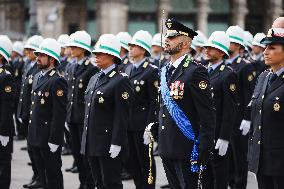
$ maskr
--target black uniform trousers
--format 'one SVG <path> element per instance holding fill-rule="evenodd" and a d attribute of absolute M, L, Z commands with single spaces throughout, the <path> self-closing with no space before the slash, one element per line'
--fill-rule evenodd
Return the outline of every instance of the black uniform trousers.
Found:
<path fill-rule="evenodd" d="M 128 131 L 128 142 L 129 154 L 129 158 L 126 164 L 126 168 L 133 177 L 135 186 L 136 186 L 136 189 L 154 189 L 155 187 L 156 175 L 156 165 L 155 160 L 153 154 L 153 148 L 151 152 L 152 160 L 152 175 L 154 179 L 152 184 L 148 184 L 148 179 L 150 166 L 149 149 L 148 145 L 144 145 L 143 141 L 143 137 L 144 131 Z"/>
<path fill-rule="evenodd" d="M 284 176 L 267 176 L 260 173 L 258 173 L 257 176 L 258 188 L 261 189 L 283 189 L 284 187 Z"/>
<path fill-rule="evenodd" d="M 10 188 L 11 178 L 11 164 L 12 154 L 10 153 L 1 153 L 0 156 L 0 188 L 3 189 L 8 189 Z"/>
<path fill-rule="evenodd" d="M 231 151 L 232 153 L 230 159 L 230 169 L 230 173 L 231 173 L 236 176 L 234 177 L 236 178 L 230 178 L 234 180 L 233 181 L 231 188 L 236 189 L 246 189 L 247 185 L 248 167 L 248 160 L 247 156 L 248 150 L 248 136 L 244 136 L 242 135 L 240 129 L 232 134 L 231 145 Z"/>
<path fill-rule="evenodd" d="M 229 177 L 228 173 L 229 167 L 229 157 L 228 152 L 225 156 L 221 156 L 219 155 L 217 150 L 214 150 L 213 157 L 208 163 L 205 170 L 204 171 L 202 177 L 202 188 L 205 189 L 227 189 L 228 187 L 228 181 Z"/>
<path fill-rule="evenodd" d="M 34 178 L 38 178 L 39 174 L 38 175 L 38 170 L 36 166 L 34 157 L 33 153 L 32 148 L 27 141 L 27 149 L 28 155 L 30 159 L 33 172 L 34 175 L 33 176 Z M 24 133 L 26 139 L 28 135 L 28 130 L 29 120 L 23 119 L 22 122 L 21 126 L 24 130 Z"/>
<path fill-rule="evenodd" d="M 32 147 L 32 149 L 37 169 L 38 167 L 39 177 L 44 189 L 62 189 L 64 188 L 63 183 L 63 176 L 61 170 L 62 165 L 61 154 L 61 147 L 58 147 L 57 151 L 54 153 L 51 152 L 49 148 L 46 148 Z"/>
<path fill-rule="evenodd" d="M 190 159 L 172 159 L 161 157 L 162 161 L 170 187 L 172 189 L 195 189 L 197 188 L 198 180 L 198 174 L 196 173 L 191 172 L 191 168 Z"/>
<path fill-rule="evenodd" d="M 81 185 L 84 185 L 88 187 L 86 188 L 94 188 L 94 185 L 90 169 L 87 158 L 83 155 L 80 152 L 82 135 L 83 131 L 83 124 L 69 124 L 69 128 L 71 137 L 71 141 L 72 151 L 76 166 L 78 167 L 79 177 L 79 178 Z"/>
<path fill-rule="evenodd" d="M 88 160 L 91 170 L 93 179 L 97 188 L 98 189 L 123 189 L 123 186 L 121 178 L 122 166 L 123 165 L 121 155 L 118 155 L 115 159 L 112 158 L 108 156 L 101 156 L 97 157 L 97 156 L 90 156 L 89 155 Z"/>

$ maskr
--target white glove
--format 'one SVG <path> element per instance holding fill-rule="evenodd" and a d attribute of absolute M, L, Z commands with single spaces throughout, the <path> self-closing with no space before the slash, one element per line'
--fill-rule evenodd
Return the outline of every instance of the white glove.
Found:
<path fill-rule="evenodd" d="M 250 127 L 251 121 L 243 120 L 242 121 L 239 129 L 242 131 L 242 135 L 244 136 L 247 135 L 250 129 Z"/>
<path fill-rule="evenodd" d="M 118 156 L 121 150 L 121 146 L 111 144 L 109 152 L 110 153 L 110 157 L 114 159 L 115 158 Z"/>
<path fill-rule="evenodd" d="M 221 139 L 218 139 L 215 147 L 216 151 L 218 148 L 219 150 L 218 154 L 221 156 L 224 156 L 226 154 L 229 142 L 225 140 Z"/>
<path fill-rule="evenodd" d="M 0 135 L 0 141 L 3 147 L 4 147 L 8 144 L 9 140 L 9 137 L 8 136 L 4 136 Z"/>
<path fill-rule="evenodd" d="M 57 150 L 59 146 L 60 145 L 51 144 L 53 143 L 48 143 L 49 148 L 50 146 L 50 151 L 53 153 L 55 153 Z"/>
<path fill-rule="evenodd" d="M 143 136 L 143 143 L 146 145 L 150 144 L 151 140 L 151 134 L 152 136 L 151 131 L 151 127 L 152 127 L 154 123 L 150 123 L 150 125 L 149 123 L 145 130 Z"/>

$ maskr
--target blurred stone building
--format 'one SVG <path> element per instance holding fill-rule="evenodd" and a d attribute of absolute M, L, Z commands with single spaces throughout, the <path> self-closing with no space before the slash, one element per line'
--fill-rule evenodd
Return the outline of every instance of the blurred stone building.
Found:
<path fill-rule="evenodd" d="M 57 37 L 60 33 L 65 33 L 69 34 L 75 31 L 84 29 L 90 33 L 94 39 L 103 33 L 116 33 L 120 31 L 128 31 L 132 34 L 141 29 L 147 30 L 153 34 L 161 30 L 161 18 L 172 17 L 176 18 L 185 24 L 208 35 L 215 30 L 226 30 L 228 26 L 237 24 L 254 34 L 260 31 L 266 32 L 275 18 L 283 14 L 284 1 L 280 0 L 0 0 L 0 33 L 10 35 L 13 39 L 20 38 L 29 34 L 31 26 L 37 25 L 39 33 L 46 37 Z"/>

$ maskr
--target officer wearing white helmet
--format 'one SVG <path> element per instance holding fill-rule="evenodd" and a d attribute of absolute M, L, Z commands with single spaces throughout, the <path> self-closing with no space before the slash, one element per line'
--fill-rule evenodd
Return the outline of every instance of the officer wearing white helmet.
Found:
<path fill-rule="evenodd" d="M 62 165 L 61 156 L 61 150 L 63 139 L 63 131 L 66 118 L 67 92 L 67 81 L 61 76 L 60 76 L 55 67 L 60 63 L 60 54 L 61 48 L 59 43 L 55 39 L 47 38 L 42 41 L 39 48 L 34 53 L 37 57 L 37 66 L 41 71 L 36 74 L 32 86 L 32 104 L 30 114 L 28 138 L 28 142 L 32 150 L 35 160 L 36 167 L 38 168 L 39 176 L 43 188 L 50 189 L 63 189 L 63 176 L 61 170 Z"/>
<path fill-rule="evenodd" d="M 28 133 L 28 128 L 30 116 L 31 103 L 31 97 L 32 85 L 34 78 L 35 75 L 40 71 L 37 66 L 37 59 L 35 55 L 34 56 L 34 51 L 38 50 L 39 47 L 43 39 L 41 36 L 35 35 L 31 37 L 30 37 L 26 43 L 24 47 L 25 53 L 26 53 L 27 61 L 26 60 L 22 79 L 22 83 L 19 101 L 17 109 L 17 119 L 21 120 L 22 124 L 22 128 L 23 128 L 25 133 L 25 137 L 27 137 Z M 42 186 L 41 182 L 39 180 L 38 170 L 34 162 L 33 153 L 28 142 L 28 152 L 32 165 L 33 175 L 31 181 L 28 183 L 23 185 L 24 188 L 32 187 L 37 188 Z"/>
<path fill-rule="evenodd" d="M 151 53 L 152 36 L 150 35 L 148 31 L 140 30 L 135 33 L 130 43 L 129 42 L 130 50 L 129 54 L 132 59 L 132 64 L 125 69 L 125 73 L 128 75 L 131 82 L 132 89 L 134 90 L 134 99 L 130 111 L 130 123 L 128 129 L 129 153 L 129 160 L 127 161 L 126 168 L 133 177 L 136 187 L 149 188 L 155 188 L 156 170 L 156 166 L 152 149 L 150 153 L 148 152 L 148 146 L 151 141 L 144 142 L 144 145 L 142 139 L 145 128 L 150 124 L 157 123 L 158 101 L 158 84 L 159 86 L 158 68 L 151 63 L 148 58 Z M 151 183 L 148 183 L 149 169 L 153 171 L 153 179 Z M 149 154 L 150 154 L 152 162 L 152 166 L 150 169 L 150 161 Z"/>
<path fill-rule="evenodd" d="M 264 33 L 257 33 L 254 37 L 252 43 L 252 57 L 256 72 L 256 77 L 261 73 L 267 69 L 269 68 L 269 66 L 265 65 L 264 60 L 263 53 L 265 49 L 266 46 L 263 44 L 261 44 L 261 40 L 265 38 L 266 37 Z"/>
<path fill-rule="evenodd" d="M 152 40 L 151 50 L 152 52 L 152 58 L 154 58 L 157 67 L 158 66 L 160 68 L 164 66 L 168 61 L 168 56 L 164 51 L 165 40 L 164 36 L 160 33 L 156 33 L 158 34 L 155 34 Z"/>
<path fill-rule="evenodd" d="M 0 38 L 0 76 L 1 80 L 0 93 L 0 110 L 1 108 L 0 115 L 1 119 L 0 120 L 0 175 L 0 188 L 6 189 L 10 189 L 11 175 L 11 163 L 13 148 L 13 139 L 14 133 L 13 114 L 14 94 L 15 90 L 13 82 L 13 77 L 11 73 L 6 70 L 4 65 L 9 62 L 10 57 L 12 50 L 12 43 L 7 36 L 1 35 Z"/>
<path fill-rule="evenodd" d="M 246 60 L 250 60 L 251 59 L 252 43 L 253 39 L 253 35 L 248 31 L 244 31 L 244 41 L 245 47 L 242 57 L 246 59 Z"/>
<path fill-rule="evenodd" d="M 234 130 L 231 138 L 231 142 L 233 157 L 232 161 L 230 163 L 235 165 L 235 172 L 231 173 L 232 177 L 231 183 L 233 188 L 236 187 L 241 189 L 245 189 L 247 184 L 247 170 L 248 166 L 247 162 L 248 138 L 249 137 L 245 136 L 248 132 L 242 121 L 244 118 L 248 116 L 248 112 L 245 112 L 245 107 L 249 104 L 253 91 L 255 83 L 255 73 L 253 65 L 246 62 L 240 55 L 240 49 L 245 48 L 244 39 L 244 33 L 243 29 L 238 26 L 230 26 L 226 32 L 230 39 L 230 45 L 229 52 L 230 58 L 225 62 L 230 65 L 237 74 L 238 76 L 239 89 L 238 94 L 239 104 L 237 108 L 237 115 L 235 121 L 235 128 L 240 128 Z"/>
<path fill-rule="evenodd" d="M 69 63 L 68 58 L 68 51 L 66 51 L 66 43 L 67 45 L 70 41 L 70 39 L 68 35 L 67 34 L 63 34 L 58 37 L 57 42 L 61 45 L 60 60 L 60 64 L 61 65 L 57 66 L 57 70 L 63 75 L 65 75 L 65 69 L 68 63 Z"/>
<path fill-rule="evenodd" d="M 204 65 L 208 64 L 207 63 L 205 60 L 204 55 L 204 50 L 203 46 L 207 41 L 207 39 L 205 35 L 200 31 L 195 31 L 199 34 L 198 35 L 194 37 L 192 41 L 192 45 L 195 49 L 195 53 L 193 57 L 194 59 Z"/>
<path fill-rule="evenodd" d="M 119 41 L 121 45 L 120 55 L 122 60 L 122 64 L 119 65 L 118 68 L 121 72 L 124 72 L 126 67 L 130 64 L 129 56 L 128 52 L 129 54 L 129 44 L 128 44 L 131 40 L 132 38 L 128 32 L 119 32 L 116 36 Z"/>
<path fill-rule="evenodd" d="M 113 189 L 122 189 L 123 187 L 121 179 L 122 163 L 122 159 L 125 155 L 127 144 L 127 131 L 129 116 L 130 103 L 133 96 L 129 80 L 126 74 L 122 73 L 119 73 L 117 66 L 121 63 L 120 50 L 121 46 L 120 43 L 113 34 L 105 34 L 100 37 L 94 50 L 92 51 L 96 58 L 96 63 L 99 68 L 101 68 L 101 71 L 92 77 L 85 92 L 86 106 L 84 118 L 84 129 L 82 137 L 81 149 L 81 153 L 87 157 L 90 165 L 94 181 L 96 183 L 98 188 Z M 101 186 L 97 184 L 102 180 Z"/>
<path fill-rule="evenodd" d="M 78 168 L 80 184 L 81 188 L 85 187 L 89 189 L 94 187 L 89 167 L 86 158 L 80 153 L 80 149 L 81 139 L 83 131 L 84 125 L 85 99 L 84 97 L 90 78 L 98 72 L 99 68 L 94 66 L 91 62 L 89 57 L 91 53 L 91 36 L 85 31 L 76 31 L 73 35 L 70 41 L 67 45 L 71 48 L 71 56 L 75 58 L 75 63 L 70 65 L 67 78 L 68 88 L 67 123 L 70 131 L 71 137 L 71 143 L 73 155 L 76 164 Z"/>
<path fill-rule="evenodd" d="M 17 108 L 19 100 L 20 93 L 21 87 L 22 78 L 24 63 L 23 55 L 24 51 L 24 47 L 23 43 L 19 41 L 15 41 L 13 45 L 13 47 L 11 55 L 11 61 L 10 65 L 12 66 L 12 73 L 10 73 L 14 76 L 15 88 L 15 97 L 16 95 L 15 102 L 15 115 L 18 115 L 17 114 Z M 17 134 L 16 138 L 17 140 L 21 140 L 25 139 L 25 136 L 23 128 L 21 127 L 21 123 L 19 119 L 18 121 L 17 116 L 15 121 L 16 125 Z"/>
<path fill-rule="evenodd" d="M 227 152 L 234 124 L 234 120 L 228 118 L 236 117 L 236 112 L 238 81 L 237 76 L 233 69 L 225 64 L 225 59 L 229 56 L 228 52 L 230 44 L 230 40 L 226 33 L 222 31 L 214 31 L 211 35 L 208 41 L 204 46 L 206 50 L 205 51 L 205 56 L 207 61 L 209 62 L 208 69 L 213 97 L 216 113 L 215 142 L 216 140 L 215 148 L 212 159 L 209 160 L 209 163 L 204 173 L 202 181 L 203 181 L 202 188 L 207 189 L 228 189 L 229 161 L 229 156 Z"/>

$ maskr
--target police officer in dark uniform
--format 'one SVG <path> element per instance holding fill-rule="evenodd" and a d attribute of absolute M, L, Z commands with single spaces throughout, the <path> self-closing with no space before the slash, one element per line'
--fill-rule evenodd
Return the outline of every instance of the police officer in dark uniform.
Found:
<path fill-rule="evenodd" d="M 15 89 L 13 81 L 13 77 L 11 73 L 4 69 L 4 65 L 9 61 L 10 55 L 12 51 L 12 43 L 8 37 L 1 35 L 0 38 L 0 97 L 0 116 L 1 114 L 0 121 L 0 189 L 9 189 L 11 180 L 11 164 L 13 148 L 13 137 L 15 133 L 14 130 L 13 117 L 14 103 L 14 95 Z"/>
<path fill-rule="evenodd" d="M 82 138 L 81 153 L 88 157 L 89 162 L 94 180 L 98 188 L 113 189 L 122 189 L 123 187 L 121 179 L 122 163 L 122 159 L 125 155 L 127 143 L 127 129 L 129 122 L 129 112 L 132 94 L 130 82 L 126 74 L 119 72 L 116 65 L 120 63 L 121 59 L 119 54 L 120 50 L 120 43 L 114 35 L 110 34 L 105 34 L 100 37 L 95 49 L 92 53 L 95 53 L 97 66 L 103 70 L 91 78 L 85 93 L 86 104 L 85 115 L 84 130 Z M 102 178 L 102 184 L 98 187 L 98 181 Z"/>
<path fill-rule="evenodd" d="M 248 137 L 243 135 L 243 129 L 244 129 L 241 125 L 242 120 L 247 115 L 245 111 L 246 106 L 249 104 L 251 96 L 252 95 L 255 83 L 254 74 L 254 70 L 253 66 L 240 57 L 240 49 L 244 47 L 244 31 L 238 26 L 230 26 L 226 32 L 230 39 L 230 46 L 229 50 L 230 58 L 225 62 L 237 73 L 238 79 L 239 90 L 238 91 L 238 103 L 236 117 L 232 135 L 231 144 L 230 157 L 231 155 L 230 166 L 231 172 L 230 176 L 232 176 L 230 183 L 231 187 L 241 189 L 245 189 L 247 184 L 248 163 L 247 161 L 248 141 Z"/>
<path fill-rule="evenodd" d="M 210 152 L 214 146 L 214 138 L 215 118 L 213 106 L 212 95 L 210 88 L 208 73 L 205 67 L 191 60 L 187 55 L 192 38 L 198 34 L 184 25 L 173 19 L 168 19 L 166 22 L 167 31 L 165 45 L 165 51 L 171 55 L 171 61 L 167 66 L 162 68 L 161 79 L 161 100 L 159 120 L 160 124 L 159 129 L 159 137 L 158 141 L 159 147 L 159 153 L 171 188 L 196 189 L 198 184 L 198 174 L 200 165 L 205 165 L 209 158 Z M 149 127 L 145 132 L 149 132 Z"/>
<path fill-rule="evenodd" d="M 61 75 L 65 75 L 65 69 L 68 63 L 69 63 L 68 58 L 69 58 L 67 53 L 66 50 L 66 46 L 70 41 L 70 39 L 68 35 L 67 34 L 63 34 L 59 36 L 57 40 L 60 44 L 61 46 L 60 59 L 60 63 L 61 63 L 57 68 L 57 69 Z"/>
<path fill-rule="evenodd" d="M 169 62 L 169 57 L 164 51 L 165 38 L 164 37 L 161 33 L 156 33 L 158 34 L 155 34 L 152 40 L 151 50 L 152 54 L 153 61 L 155 66 L 156 66 L 160 69 L 164 66 Z"/>
<path fill-rule="evenodd" d="M 217 31 L 212 33 L 208 41 L 204 46 L 206 48 L 205 52 L 207 61 L 209 62 L 208 69 L 210 78 L 210 82 L 212 87 L 214 104 L 216 111 L 216 117 L 215 140 L 216 142 L 215 149 L 213 152 L 213 157 L 210 161 L 204 173 L 202 181 L 203 181 L 202 188 L 207 189 L 227 189 L 228 187 L 229 161 L 229 157 L 227 153 L 228 146 L 230 139 L 234 122 L 232 118 L 236 116 L 237 96 L 237 83 L 238 81 L 237 76 L 230 67 L 226 66 L 224 59 L 229 56 L 228 52 L 230 44 L 230 40 L 226 33 L 221 31 Z"/>
<path fill-rule="evenodd" d="M 120 62 L 123 62 L 119 65 L 118 66 L 119 71 L 124 72 L 126 67 L 131 64 L 129 56 L 129 46 L 128 44 L 131 40 L 132 39 L 129 33 L 127 32 L 120 32 L 116 35 L 117 38 L 120 42 L 121 46 L 120 54 L 122 61 Z"/>
<path fill-rule="evenodd" d="M 261 73 L 267 69 L 268 69 L 269 66 L 265 65 L 264 61 L 263 52 L 265 49 L 265 45 L 260 43 L 260 42 L 264 37 L 265 39 L 265 34 L 263 33 L 257 33 L 254 38 L 252 44 L 252 56 L 251 61 L 255 69 L 255 78 L 257 78 Z"/>
<path fill-rule="evenodd" d="M 24 59 L 23 61 L 24 46 L 22 42 L 18 41 L 15 41 L 13 45 L 13 49 L 11 55 L 11 63 L 13 70 L 12 74 L 14 78 L 15 84 L 15 103 L 14 108 L 16 128 L 17 133 L 16 137 L 17 140 L 21 140 L 25 139 L 25 136 L 23 128 L 21 125 L 21 123 L 17 118 L 17 108 L 19 100 L 20 92 L 21 88 L 22 76 L 24 68 Z"/>
<path fill-rule="evenodd" d="M 92 176 L 87 161 L 84 156 L 80 153 L 81 139 L 83 131 L 84 117 L 85 104 L 84 93 L 91 77 L 97 73 L 99 69 L 91 64 L 88 56 L 90 55 L 91 51 L 91 38 L 89 34 L 84 31 L 77 31 L 73 36 L 73 40 L 67 45 L 71 47 L 71 53 L 72 57 L 76 58 L 76 62 L 70 67 L 70 71 L 67 78 L 68 86 L 68 94 L 67 117 L 67 121 L 71 136 L 72 150 L 75 162 L 78 168 L 80 184 L 80 189 L 84 187 L 88 188 L 93 188 Z"/>
<path fill-rule="evenodd" d="M 60 44 L 55 39 L 45 38 L 41 44 L 39 49 L 33 53 L 38 57 L 37 65 L 41 70 L 35 77 L 32 87 L 32 104 L 30 114 L 28 138 L 28 142 L 32 149 L 33 154 L 43 188 L 50 189 L 63 189 L 63 176 L 61 170 L 62 165 L 61 156 L 61 149 L 64 138 L 63 137 L 64 124 L 66 119 L 67 91 L 67 83 L 64 77 L 60 76 L 55 67 L 56 65 L 60 64 L 59 60 L 60 52 Z"/>
<path fill-rule="evenodd" d="M 28 133 L 28 128 L 30 116 L 31 102 L 31 97 L 32 85 L 34 78 L 34 77 L 39 71 L 39 70 L 36 63 L 37 61 L 36 57 L 33 52 L 37 50 L 43 39 L 41 36 L 39 36 L 35 35 L 35 36 L 30 37 L 24 47 L 25 49 L 26 54 L 27 58 L 27 62 L 25 64 L 24 70 L 22 78 L 22 83 L 19 101 L 17 109 L 17 117 L 22 123 L 22 129 L 23 127 L 25 133 L 25 137 L 27 137 Z M 29 146 L 29 142 L 28 144 L 28 154 L 31 161 L 33 173 L 33 176 L 30 182 L 31 183 L 25 184 L 22 186 L 25 188 L 37 188 L 42 187 L 42 186 L 39 180 L 37 167 L 36 166 L 34 162 L 33 153 L 32 155 L 32 150 Z"/>
<path fill-rule="evenodd" d="M 284 18 L 280 17 L 275 20 L 265 39 L 262 40 L 261 43 L 267 45 L 264 52 L 265 64 L 271 66 L 271 70 L 262 72 L 259 77 L 253 94 L 251 103 L 250 103 L 252 112 L 251 115 L 252 135 L 249 141 L 249 170 L 256 174 L 259 189 L 277 189 L 284 188 L 284 143 L 283 139 L 284 107 L 284 47 Z"/>
<path fill-rule="evenodd" d="M 129 77 L 134 93 L 133 102 L 130 111 L 130 124 L 128 130 L 129 158 L 127 162 L 126 167 L 129 172 L 133 177 L 136 188 L 146 189 L 147 188 L 155 188 L 156 170 L 156 166 L 152 149 L 149 153 L 148 143 L 143 144 L 143 135 L 147 125 L 152 123 L 157 123 L 158 119 L 158 82 L 159 84 L 158 68 L 150 63 L 147 59 L 150 55 L 151 50 L 150 48 L 152 37 L 147 31 L 141 31 L 136 32 L 129 44 L 130 48 L 130 55 L 133 59 L 132 65 L 129 65 L 125 70 L 125 72 Z M 154 180 L 150 183 L 148 183 L 148 179 L 150 166 L 150 161 L 149 154 L 150 152 L 152 161 L 151 169 Z"/>

